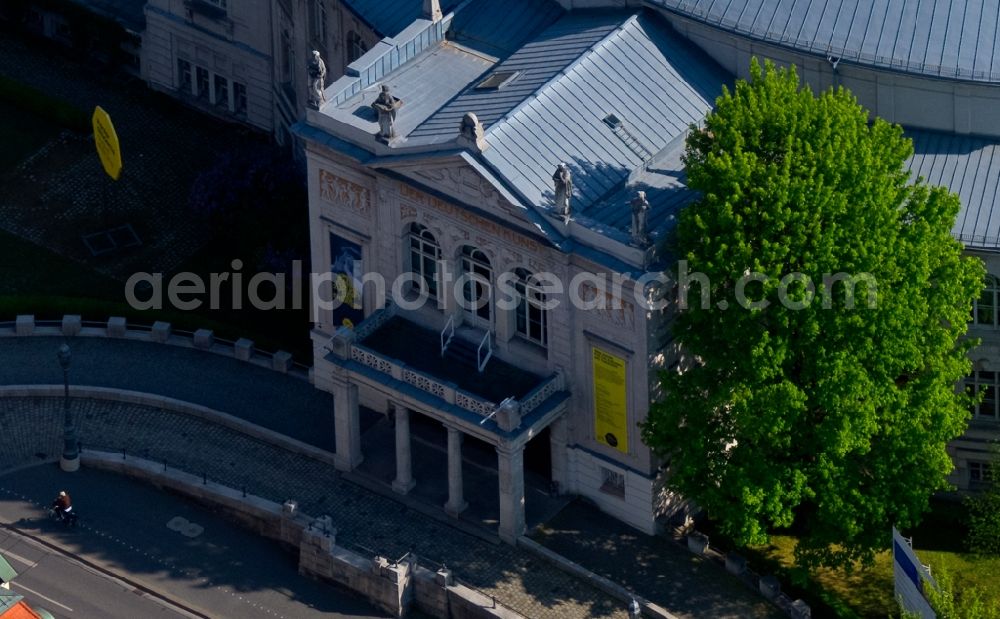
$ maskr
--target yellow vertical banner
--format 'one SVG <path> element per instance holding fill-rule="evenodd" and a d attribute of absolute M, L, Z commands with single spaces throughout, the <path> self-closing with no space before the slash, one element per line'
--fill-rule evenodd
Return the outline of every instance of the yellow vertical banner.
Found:
<path fill-rule="evenodd" d="M 594 399 L 595 423 L 595 434 L 597 441 L 614 448 L 624 453 L 628 453 L 628 431 L 626 393 L 626 363 L 623 359 L 596 348 L 592 348 Z"/>
<path fill-rule="evenodd" d="M 122 169 L 122 158 L 118 138 L 110 117 L 102 107 L 96 105 L 92 118 L 92 123 L 96 148 L 103 167 L 108 176 L 115 180 L 119 180 Z"/>

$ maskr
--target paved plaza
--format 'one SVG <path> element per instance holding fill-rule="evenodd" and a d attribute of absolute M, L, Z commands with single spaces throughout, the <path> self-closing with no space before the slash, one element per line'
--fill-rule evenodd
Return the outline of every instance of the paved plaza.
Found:
<path fill-rule="evenodd" d="M 429 562 L 446 563 L 462 579 L 532 619 L 576 617 L 626 617 L 622 603 L 526 552 L 453 527 L 403 503 L 349 481 L 325 463 L 286 450 L 207 421 L 147 406 L 74 398 L 82 443 L 87 447 L 139 455 L 279 502 L 294 497 L 307 514 L 330 514 L 338 531 L 338 541 L 361 552 L 400 556 L 411 550 Z M 157 394 L 207 406 L 326 449 L 333 449 L 332 400 L 303 380 L 202 351 L 134 341 L 98 338 L 73 338 L 72 384 L 126 389 Z M 740 617 L 768 616 L 772 609 L 721 571 L 683 552 L 672 554 L 646 552 L 641 560 L 663 562 L 646 568 L 667 580 L 625 580 L 646 597 L 681 616 Z M 59 398 L 0 398 L 0 426 L 5 428 L 6 447 L 0 455 L 0 471 L 57 457 L 61 449 L 62 403 Z M 60 384 L 62 376 L 54 355 L 63 338 L 52 337 L 0 338 L 0 384 Z M 615 546 L 628 536 L 643 539 L 624 524 L 608 522 L 586 533 L 590 546 Z M 571 558 L 601 573 L 611 560 L 627 573 L 634 567 L 635 557 L 624 553 L 579 553 Z M 366 426 L 378 433 L 377 418 L 368 420 Z M 489 481 L 488 493 L 495 493 L 495 481 Z M 470 497 L 481 491 L 470 487 Z"/>

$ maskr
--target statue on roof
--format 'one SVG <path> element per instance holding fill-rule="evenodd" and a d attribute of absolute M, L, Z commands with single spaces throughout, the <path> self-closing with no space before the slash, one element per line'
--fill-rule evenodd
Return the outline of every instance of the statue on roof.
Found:
<path fill-rule="evenodd" d="M 402 104 L 402 100 L 392 95 L 388 84 L 382 84 L 380 93 L 371 106 L 378 113 L 379 132 L 377 137 L 380 141 L 387 142 L 396 136 L 395 125 L 396 113 Z"/>
<path fill-rule="evenodd" d="M 310 82 L 308 103 L 310 108 L 317 109 L 326 102 L 325 93 L 325 82 L 327 73 L 327 69 L 319 51 L 312 50 L 312 58 L 309 62 L 307 68 L 308 75 Z"/>
<path fill-rule="evenodd" d="M 632 244 L 641 247 L 646 247 L 649 243 L 649 239 L 647 231 L 647 217 L 650 206 L 645 191 L 637 191 L 635 196 L 630 202 L 632 214 L 631 227 L 631 236 Z"/>
<path fill-rule="evenodd" d="M 476 115 L 471 112 L 467 112 L 463 117 L 460 126 L 460 143 L 463 142 L 473 148 L 482 151 L 486 146 L 484 135 L 484 129 L 483 125 Z"/>
<path fill-rule="evenodd" d="M 572 193 L 572 179 L 570 171 L 568 167 L 565 163 L 560 163 L 557 168 L 553 176 L 554 186 L 554 208 L 557 213 L 568 219 L 570 215 L 571 211 L 570 201 Z"/>

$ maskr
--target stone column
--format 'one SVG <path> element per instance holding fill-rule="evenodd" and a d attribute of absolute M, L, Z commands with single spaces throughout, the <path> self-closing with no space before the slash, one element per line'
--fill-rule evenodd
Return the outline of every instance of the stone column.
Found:
<path fill-rule="evenodd" d="M 337 469 L 344 471 L 350 471 L 357 467 L 363 460 L 361 448 L 360 423 L 357 385 L 348 380 L 334 381 L 334 406 L 336 446 L 335 463 Z"/>
<path fill-rule="evenodd" d="M 410 420 L 410 411 L 407 407 L 397 404 L 395 408 L 395 437 L 396 459 L 396 478 L 392 485 L 393 490 L 400 494 L 406 494 L 416 485 L 412 475 L 412 466 Z"/>
<path fill-rule="evenodd" d="M 525 532 L 525 491 L 523 465 L 523 446 L 497 446 L 498 460 L 499 494 L 499 536 L 503 541 L 514 544 L 517 538 Z"/>
<path fill-rule="evenodd" d="M 462 431 L 446 425 L 448 440 L 448 477 L 449 499 L 445 506 L 445 512 L 452 516 L 456 517 L 468 507 L 468 503 L 464 500 L 464 496 L 461 446 L 463 438 Z"/>
<path fill-rule="evenodd" d="M 568 472 L 569 467 L 567 450 L 568 424 L 565 414 L 549 426 L 550 438 L 551 479 L 558 487 L 560 495 L 569 491 L 568 483 L 569 479 Z"/>

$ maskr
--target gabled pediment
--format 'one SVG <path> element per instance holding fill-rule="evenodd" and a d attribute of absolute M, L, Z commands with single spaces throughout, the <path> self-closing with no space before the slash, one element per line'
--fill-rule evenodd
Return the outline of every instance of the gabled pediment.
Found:
<path fill-rule="evenodd" d="M 435 193 L 437 198 L 447 200 L 457 206 L 467 206 L 508 225 L 524 229 L 527 232 L 537 236 L 542 231 L 526 208 L 505 197 L 503 188 L 496 185 L 495 180 L 486 177 L 460 157 L 444 161 L 424 161 L 419 164 L 411 163 L 391 165 L 392 171 L 411 181 L 414 188 Z"/>

